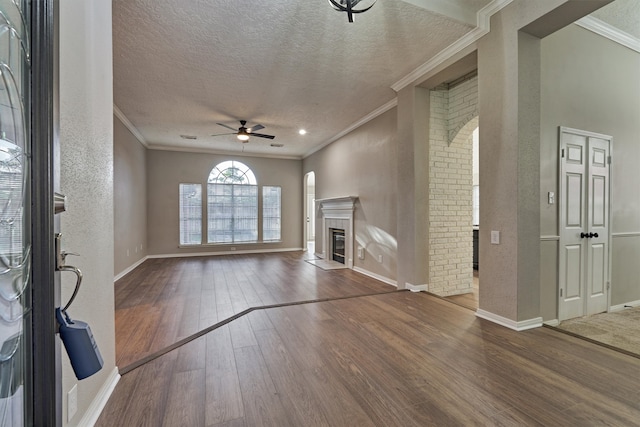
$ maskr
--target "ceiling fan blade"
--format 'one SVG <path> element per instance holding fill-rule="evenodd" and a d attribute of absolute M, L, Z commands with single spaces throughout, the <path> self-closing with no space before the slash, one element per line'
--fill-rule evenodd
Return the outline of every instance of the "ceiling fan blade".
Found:
<path fill-rule="evenodd" d="M 210 135 L 213 137 L 218 136 L 233 135 L 237 135 L 237 132 L 233 132 L 233 133 L 215 134 Z"/>
<path fill-rule="evenodd" d="M 249 135 L 262 138 L 273 139 L 276 137 L 272 135 L 270 135 L 256 133 L 252 133 Z"/>
<path fill-rule="evenodd" d="M 252 127 L 247 129 L 248 134 L 249 133 L 253 133 L 255 131 L 260 130 L 265 128 L 264 126 L 260 124 L 257 124 Z"/>
<path fill-rule="evenodd" d="M 222 123 L 217 123 L 217 124 L 226 128 L 237 132 L 239 130 L 236 128 L 234 128 Z"/>

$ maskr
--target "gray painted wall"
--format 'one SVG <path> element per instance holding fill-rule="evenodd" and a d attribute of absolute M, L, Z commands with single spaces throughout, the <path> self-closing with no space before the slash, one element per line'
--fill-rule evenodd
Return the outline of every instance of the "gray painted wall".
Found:
<path fill-rule="evenodd" d="M 147 242 L 149 255 L 209 253 L 230 251 L 232 246 L 237 251 L 248 250 L 252 251 L 289 250 L 302 248 L 303 206 L 303 177 L 300 160 L 290 160 L 197 153 L 193 153 L 153 150 L 147 150 Z M 254 173 L 259 185 L 282 186 L 282 242 L 223 245 L 205 245 L 198 247 L 179 247 L 179 183 L 201 183 L 205 192 L 207 179 L 212 168 L 221 162 L 228 160 L 237 160 L 247 165 Z"/>
<path fill-rule="evenodd" d="M 315 194 L 317 199 L 347 196 L 359 196 L 354 213 L 355 242 L 354 251 L 354 266 L 392 280 L 396 280 L 396 271 L 397 235 L 396 231 L 397 215 L 397 148 L 395 139 L 397 118 L 397 110 L 394 108 L 305 159 L 302 164 L 304 173 L 314 171 L 316 182 Z M 322 253 L 322 229 L 321 213 L 317 212 L 316 233 L 316 253 Z M 365 255 L 363 260 L 357 258 L 357 246 L 365 248 Z M 378 255 L 382 255 L 382 262 L 378 261 Z"/>
<path fill-rule="evenodd" d="M 69 257 L 68 263 L 81 269 L 84 275 L 81 289 L 69 311 L 71 317 L 89 323 L 104 360 L 104 366 L 97 374 L 79 382 L 76 378 L 63 349 L 62 365 L 63 425 L 88 425 L 87 419 L 83 419 L 92 403 L 116 376 L 113 274 L 114 269 L 113 222 L 113 121 L 111 0 L 66 0 L 58 4 L 60 12 L 60 130 L 61 190 L 68 198 L 67 211 L 60 215 L 63 237 L 62 250 L 80 253 L 80 257 Z M 77 383 L 78 412 L 67 424 L 67 392 Z M 73 274 L 65 273 L 62 277 L 62 299 L 67 301 L 74 289 L 75 279 Z"/>
<path fill-rule="evenodd" d="M 117 275 L 134 265 L 145 257 L 147 253 L 147 204 L 146 171 L 146 149 L 118 118 L 114 116 L 114 275 Z"/>
<path fill-rule="evenodd" d="M 613 136 L 611 178 L 612 193 L 611 228 L 613 234 L 612 245 L 612 306 L 640 300 L 640 265 L 637 260 L 640 249 L 640 192 L 637 187 L 640 180 L 640 90 L 640 54 L 575 25 L 571 25 L 547 37 L 542 40 L 542 89 L 540 209 L 541 215 L 541 235 L 558 235 L 558 205 L 547 205 L 546 193 L 558 189 L 558 126 L 565 126 Z M 547 242 L 543 246 L 548 253 L 543 255 L 541 289 L 544 320 L 556 319 L 557 303 L 557 275 L 551 274 L 557 266 L 553 263 L 559 250 L 556 242 Z"/>

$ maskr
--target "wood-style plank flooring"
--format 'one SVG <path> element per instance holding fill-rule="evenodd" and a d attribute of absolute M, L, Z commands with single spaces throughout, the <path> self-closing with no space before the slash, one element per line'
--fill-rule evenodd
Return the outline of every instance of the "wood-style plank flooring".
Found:
<path fill-rule="evenodd" d="M 516 332 L 476 317 L 473 311 L 424 293 L 396 292 L 384 294 L 255 311 L 122 376 L 96 426 L 391 426 L 637 426 L 640 419 L 640 360 L 545 328 Z"/>
<path fill-rule="evenodd" d="M 268 305 L 394 291 L 393 287 L 350 270 L 325 271 L 304 261 L 310 255 L 306 252 L 289 252 L 277 254 L 240 255 L 147 260 L 131 273 L 115 283 L 116 364 L 122 370 L 151 354 L 161 350 L 184 338 L 244 311 L 249 308 Z"/>

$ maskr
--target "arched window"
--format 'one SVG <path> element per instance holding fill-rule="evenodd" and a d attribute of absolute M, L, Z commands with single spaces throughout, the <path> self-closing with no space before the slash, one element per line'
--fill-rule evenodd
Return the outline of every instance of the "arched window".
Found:
<path fill-rule="evenodd" d="M 258 185 L 255 176 L 249 167 L 240 162 L 234 161 L 225 161 L 215 166 L 210 173 L 208 183 L 227 184 Z"/>
<path fill-rule="evenodd" d="M 238 161 L 226 161 L 217 165 L 211 170 L 208 181 L 207 216 L 208 243 L 229 243 L 254 242 L 258 240 L 258 191 L 257 182 L 254 174 L 249 167 Z"/>

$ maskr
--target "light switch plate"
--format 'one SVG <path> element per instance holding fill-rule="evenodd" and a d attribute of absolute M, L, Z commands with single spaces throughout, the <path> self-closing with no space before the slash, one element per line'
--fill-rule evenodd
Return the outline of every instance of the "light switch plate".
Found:
<path fill-rule="evenodd" d="M 493 231 L 492 229 L 491 234 L 491 244 L 495 244 L 496 245 L 500 244 L 500 231 Z"/>
<path fill-rule="evenodd" d="M 548 204 L 553 205 L 555 202 L 555 193 L 553 192 L 548 192 Z"/>

